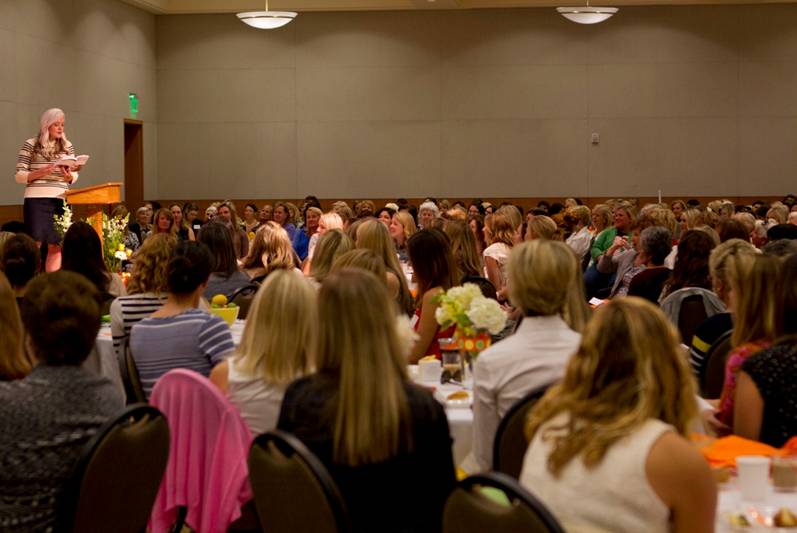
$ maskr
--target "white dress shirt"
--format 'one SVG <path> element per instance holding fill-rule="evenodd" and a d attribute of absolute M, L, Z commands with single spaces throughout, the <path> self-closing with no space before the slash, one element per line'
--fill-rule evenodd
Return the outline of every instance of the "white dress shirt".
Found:
<path fill-rule="evenodd" d="M 579 259 L 581 261 L 590 250 L 590 245 L 592 241 L 592 233 L 590 232 L 588 227 L 583 227 L 582 229 L 574 233 L 566 240 L 566 244 L 573 249 Z"/>
<path fill-rule="evenodd" d="M 516 333 L 495 344 L 481 353 L 474 364 L 474 397 L 473 452 L 480 469 L 486 471 L 492 468 L 493 443 L 500 420 L 513 405 L 534 389 L 549 385 L 563 377 L 565 368 L 570 357 L 578 349 L 581 335 L 570 329 L 560 316 L 524 317 Z"/>

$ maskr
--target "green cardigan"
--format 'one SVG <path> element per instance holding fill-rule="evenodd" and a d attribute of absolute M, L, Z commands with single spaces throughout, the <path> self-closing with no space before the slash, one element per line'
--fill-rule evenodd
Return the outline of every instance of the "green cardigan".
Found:
<path fill-rule="evenodd" d="M 591 250 L 592 260 L 597 261 L 598 257 L 604 253 L 612 244 L 617 234 L 617 230 L 613 225 L 600 233 L 595 240 Z"/>

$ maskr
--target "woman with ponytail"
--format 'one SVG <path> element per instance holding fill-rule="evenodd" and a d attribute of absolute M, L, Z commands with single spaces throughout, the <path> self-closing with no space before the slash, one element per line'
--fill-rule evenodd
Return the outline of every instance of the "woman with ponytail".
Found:
<path fill-rule="evenodd" d="M 130 336 L 130 346 L 145 395 L 149 396 L 156 382 L 163 374 L 175 368 L 187 368 L 208 377 L 212 369 L 235 349 L 229 328 L 222 318 L 198 309 L 200 298 L 207 284 L 211 269 L 211 255 L 206 245 L 195 241 L 180 241 L 167 267 L 168 298 L 165 304 L 148 318 L 143 319 L 132 328 Z"/>

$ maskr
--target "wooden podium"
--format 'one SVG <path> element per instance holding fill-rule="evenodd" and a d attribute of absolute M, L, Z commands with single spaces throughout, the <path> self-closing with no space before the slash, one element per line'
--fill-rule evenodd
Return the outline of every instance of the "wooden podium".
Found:
<path fill-rule="evenodd" d="M 104 184 L 77 189 L 68 190 L 66 194 L 69 204 L 84 206 L 88 213 L 87 219 L 98 234 L 102 243 L 103 238 L 102 225 L 102 215 L 105 209 L 109 206 L 120 202 L 121 196 L 121 182 L 110 182 Z"/>

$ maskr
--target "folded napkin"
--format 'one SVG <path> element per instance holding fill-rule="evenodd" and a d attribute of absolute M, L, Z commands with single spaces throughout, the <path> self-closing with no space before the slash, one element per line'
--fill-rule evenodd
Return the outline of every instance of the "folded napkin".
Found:
<path fill-rule="evenodd" d="M 712 440 L 698 437 L 691 439 L 700 445 L 705 442 L 707 443 L 699 448 L 712 468 L 734 468 L 737 456 L 752 455 L 765 456 L 769 457 L 787 454 L 790 446 L 794 453 L 797 449 L 797 438 L 791 439 L 781 450 L 765 444 L 733 435 Z"/>

